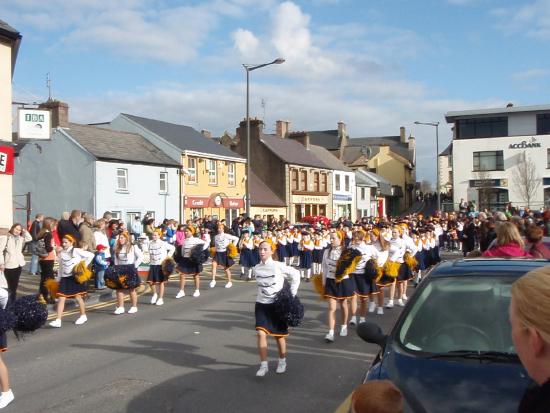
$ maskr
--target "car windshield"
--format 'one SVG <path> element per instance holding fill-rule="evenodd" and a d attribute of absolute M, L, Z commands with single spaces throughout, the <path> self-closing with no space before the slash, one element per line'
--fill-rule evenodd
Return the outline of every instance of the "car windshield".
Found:
<path fill-rule="evenodd" d="M 469 276 L 465 277 L 436 278 L 429 281 L 398 328 L 397 338 L 401 345 L 410 351 L 433 353 L 444 353 L 464 351 L 483 352 L 491 351 L 507 353 L 515 353 L 511 337 L 511 331 L 508 319 L 508 308 L 510 301 L 513 277 L 484 277 Z"/>

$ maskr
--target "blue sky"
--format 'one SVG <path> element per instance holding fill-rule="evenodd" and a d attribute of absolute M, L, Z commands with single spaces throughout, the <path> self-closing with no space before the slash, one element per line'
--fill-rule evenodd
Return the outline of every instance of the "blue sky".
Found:
<path fill-rule="evenodd" d="M 335 129 L 338 121 L 344 121 L 351 137 L 397 135 L 401 125 L 418 140 L 417 178 L 433 180 L 435 173 L 435 134 L 433 128 L 414 125 L 414 121 L 440 121 L 440 150 L 450 141 L 450 129 L 442 117 L 446 111 L 478 108 L 550 103 L 550 7 L 550 0 L 375 0 L 305 0 L 301 1 L 247 0 L 162 1 L 158 0 L 0 0 L 0 16 L 24 35 L 13 82 L 14 100 L 32 102 L 46 99 L 45 75 L 51 73 L 53 97 L 69 103 L 72 122 L 105 122 L 124 112 L 188 125 L 220 135 L 227 129 L 232 134 L 245 111 L 245 78 L 242 63 L 264 63 L 280 56 L 287 62 L 251 73 L 251 114 L 264 118 L 267 132 L 273 131 L 276 119 L 291 120 L 293 130 Z"/>

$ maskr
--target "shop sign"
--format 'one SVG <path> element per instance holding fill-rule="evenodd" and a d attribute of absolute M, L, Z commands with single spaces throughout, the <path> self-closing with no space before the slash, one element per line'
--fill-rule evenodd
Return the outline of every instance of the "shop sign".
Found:
<path fill-rule="evenodd" d="M 333 200 L 336 201 L 347 201 L 351 202 L 352 200 L 352 196 L 350 195 L 334 194 L 333 196 Z"/>
<path fill-rule="evenodd" d="M 541 143 L 537 142 L 535 137 L 532 137 L 529 142 L 525 140 L 521 142 L 512 144 L 509 145 L 509 149 L 520 149 L 537 148 L 541 148 Z"/>
<path fill-rule="evenodd" d="M 187 196 L 185 200 L 185 207 L 192 208 L 205 208 L 209 206 L 210 197 L 197 197 Z"/>
<path fill-rule="evenodd" d="M 0 174 L 10 175 L 14 175 L 14 148 L 10 146 L 0 146 Z"/>
<path fill-rule="evenodd" d="M 223 206 L 224 208 L 233 209 L 239 209 L 244 208 L 244 200 L 240 198 L 225 198 L 221 201 L 223 202 Z"/>
<path fill-rule="evenodd" d="M 470 180 L 468 185 L 472 188 L 489 187 L 507 187 L 508 185 L 507 179 L 478 179 L 476 180 Z"/>
<path fill-rule="evenodd" d="M 327 197 L 325 196 L 309 196 L 293 195 L 292 198 L 292 202 L 296 204 L 326 204 L 327 202 Z"/>
<path fill-rule="evenodd" d="M 51 140 L 51 131 L 50 112 L 49 110 L 29 109 L 19 109 L 18 116 L 18 137 L 22 140 Z"/>

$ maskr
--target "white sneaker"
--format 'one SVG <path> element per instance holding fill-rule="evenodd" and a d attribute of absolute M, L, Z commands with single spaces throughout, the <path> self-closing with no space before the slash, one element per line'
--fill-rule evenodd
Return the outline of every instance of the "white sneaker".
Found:
<path fill-rule="evenodd" d="M 193 294 L 193 297 L 198 297 L 200 296 L 200 292 L 199 290 L 195 290 Z"/>
<path fill-rule="evenodd" d="M 404 294 L 402 297 L 402 298 L 404 301 L 408 301 L 408 296 Z"/>
<path fill-rule="evenodd" d="M 227 282 L 225 286 L 225 288 L 231 288 L 232 286 L 232 282 Z"/>
<path fill-rule="evenodd" d="M 85 315 L 81 315 L 75 322 L 76 325 L 81 325 L 87 322 L 87 316 Z"/>
<path fill-rule="evenodd" d="M 360 317 L 359 322 L 359 323 L 363 323 L 367 321 L 366 320 L 365 317 Z"/>
<path fill-rule="evenodd" d="M 369 313 L 373 313 L 376 309 L 376 303 L 373 301 L 372 300 L 369 304 L 368 311 Z"/>
<path fill-rule="evenodd" d="M 398 299 L 397 301 L 397 305 L 403 307 L 405 306 L 405 304 L 403 300 L 402 299 Z"/>
<path fill-rule="evenodd" d="M 157 307 L 158 306 L 162 306 L 164 303 L 163 298 L 159 298 L 156 302 Z"/>
<path fill-rule="evenodd" d="M 341 325 L 341 329 L 339 335 L 343 337 L 347 336 L 348 334 L 347 326 L 343 325 L 342 327 Z"/>
<path fill-rule="evenodd" d="M 330 332 L 326 334 L 325 339 L 325 340 L 327 343 L 334 342 L 334 334 Z"/>
<path fill-rule="evenodd" d="M 125 312 L 125 308 L 123 307 L 117 307 L 114 312 L 115 315 L 119 315 L 124 313 Z"/>
<path fill-rule="evenodd" d="M 181 298 L 185 296 L 185 294 L 184 290 L 179 290 L 179 292 L 177 294 L 175 298 L 177 299 Z"/>
<path fill-rule="evenodd" d="M 158 296 L 156 293 L 154 293 L 151 299 L 151 304 L 155 304 L 157 302 Z"/>
<path fill-rule="evenodd" d="M 137 312 L 138 312 L 138 308 L 136 307 L 132 307 L 128 310 L 128 314 L 133 314 Z"/>
<path fill-rule="evenodd" d="M 214 280 L 213 279 L 210 283 L 210 288 L 214 288 L 216 285 L 216 281 Z"/>
<path fill-rule="evenodd" d="M 11 389 L 6 392 L 2 392 L 0 396 L 0 409 L 4 408 L 14 400 L 14 395 Z"/>
<path fill-rule="evenodd" d="M 62 324 L 61 319 L 57 319 L 49 323 L 49 326 L 56 328 L 60 328 Z"/>
<path fill-rule="evenodd" d="M 285 373 L 286 369 L 286 360 L 279 360 L 276 371 L 276 373 L 280 374 Z"/>
<path fill-rule="evenodd" d="M 386 305 L 386 308 L 393 308 L 394 306 L 394 302 L 393 300 L 389 300 Z"/>
<path fill-rule="evenodd" d="M 256 376 L 259 377 L 264 377 L 267 373 L 269 370 L 267 365 L 261 365 L 259 369 L 256 373 Z"/>
<path fill-rule="evenodd" d="M 356 316 L 352 316 L 350 319 L 349 324 L 351 326 L 356 326 L 357 324 L 357 320 Z"/>
<path fill-rule="evenodd" d="M 378 315 L 382 315 L 384 314 L 383 307 L 377 307 L 377 309 L 376 314 Z"/>

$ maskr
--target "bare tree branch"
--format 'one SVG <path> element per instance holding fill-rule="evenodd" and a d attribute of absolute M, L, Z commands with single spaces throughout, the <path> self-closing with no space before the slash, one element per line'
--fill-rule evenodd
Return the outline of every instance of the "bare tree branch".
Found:
<path fill-rule="evenodd" d="M 535 163 L 531 158 L 527 156 L 525 150 L 519 157 L 515 168 L 512 173 L 512 180 L 516 190 L 522 200 L 526 203 L 528 208 L 531 208 L 531 203 L 540 185 L 541 178 L 538 175 Z"/>

